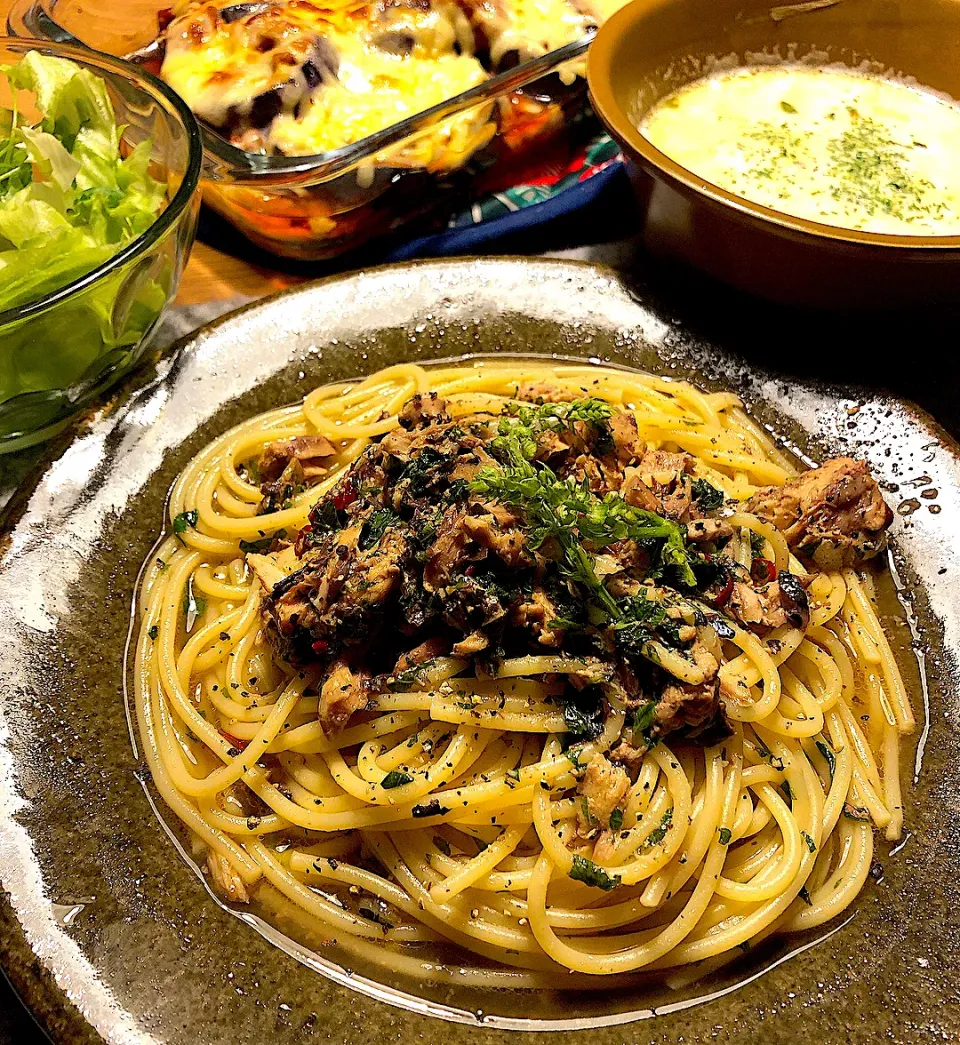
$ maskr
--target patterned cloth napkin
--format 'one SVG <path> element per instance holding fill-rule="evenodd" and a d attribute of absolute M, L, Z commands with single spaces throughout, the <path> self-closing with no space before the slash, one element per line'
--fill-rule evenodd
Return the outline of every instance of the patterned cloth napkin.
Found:
<path fill-rule="evenodd" d="M 569 188 L 587 181 L 609 168 L 622 162 L 623 158 L 617 146 L 607 134 L 598 134 L 572 149 L 562 142 L 539 149 L 525 168 L 513 168 L 506 174 L 496 172 L 496 180 L 485 181 L 481 178 L 478 188 L 482 194 L 466 208 L 454 214 L 448 222 L 448 228 L 461 228 L 493 220 L 554 198 Z"/>

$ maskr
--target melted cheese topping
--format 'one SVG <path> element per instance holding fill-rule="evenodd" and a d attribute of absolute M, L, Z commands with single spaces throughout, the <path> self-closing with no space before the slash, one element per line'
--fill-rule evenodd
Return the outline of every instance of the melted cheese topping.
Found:
<path fill-rule="evenodd" d="M 589 13 L 582 10 L 568 0 L 485 0 L 474 7 L 473 16 L 488 38 L 491 61 L 496 67 L 508 53 L 517 52 L 521 61 L 542 55 L 583 37 L 596 22 Z"/>
<path fill-rule="evenodd" d="M 743 68 L 697 81 L 661 100 L 638 126 L 652 144 L 697 176 L 756 203 L 790 214 L 830 225 L 879 233 L 930 235 L 960 235 L 960 107 L 925 90 L 887 79 L 838 70 L 795 66 Z"/>
<path fill-rule="evenodd" d="M 314 155 L 352 144 L 483 82 L 490 74 L 474 56 L 474 25 L 483 32 L 494 67 L 512 51 L 523 60 L 549 52 L 582 36 L 626 0 L 412 0 L 275 0 L 240 11 L 236 0 L 181 0 L 167 32 L 161 74 L 197 115 L 225 131 L 240 148 L 291 155 Z M 495 133 L 491 104 L 450 119 L 390 154 L 389 163 L 443 169 L 461 164 Z M 560 71 L 570 82 L 583 70 L 580 62 Z"/>
<path fill-rule="evenodd" d="M 432 6 L 426 10 L 402 6 L 386 7 L 379 15 L 376 26 L 371 25 L 369 19 L 358 18 L 355 35 L 390 53 L 402 54 L 404 44 L 412 42 L 410 53 L 414 58 L 427 59 L 453 54 L 473 55 L 475 47 L 473 30 L 464 12 L 456 5 Z"/>
<path fill-rule="evenodd" d="M 432 4 L 370 3 L 320 7 L 309 0 L 292 0 L 227 21 L 213 3 L 182 4 L 180 16 L 168 29 L 162 75 L 199 116 L 228 131 L 236 144 L 289 155 L 311 155 L 349 145 L 484 81 L 488 74 L 473 55 L 473 31 L 462 9 L 450 0 L 433 0 Z M 426 166 L 440 166 L 452 146 L 458 163 L 492 136 L 488 107 L 453 119 L 430 132 L 433 146 L 423 140 L 401 149 L 399 163 L 413 155 Z"/>
<path fill-rule="evenodd" d="M 350 144 L 443 101 L 483 81 L 487 76 L 474 58 L 447 54 L 432 60 L 386 54 L 351 42 L 342 52 L 338 81 L 317 92 L 298 116 L 283 113 L 274 121 L 269 133 L 269 140 L 273 148 L 287 155 L 300 155 L 326 151 Z M 468 132 L 476 116 L 467 114 L 446 122 L 443 129 L 436 129 L 437 145 L 446 144 L 457 130 Z"/>
<path fill-rule="evenodd" d="M 175 35 L 168 36 L 165 58 L 161 70 L 162 77 L 187 103 L 193 112 L 216 126 L 223 125 L 231 108 L 248 106 L 253 99 L 277 84 L 277 74 L 269 55 L 258 53 L 236 34 L 229 32 L 226 26 L 193 35 L 190 27 L 185 26 Z"/>

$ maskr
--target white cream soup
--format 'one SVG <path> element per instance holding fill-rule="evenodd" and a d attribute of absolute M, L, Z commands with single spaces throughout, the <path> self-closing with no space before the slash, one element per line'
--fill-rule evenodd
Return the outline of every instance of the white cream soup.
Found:
<path fill-rule="evenodd" d="M 752 201 L 792 215 L 835 226 L 881 233 L 932 235 L 960 235 L 960 107 L 922 88 L 836 69 L 784 65 L 740 68 L 693 82 L 661 100 L 639 123 L 640 132 L 655 146 L 698 177 Z"/>

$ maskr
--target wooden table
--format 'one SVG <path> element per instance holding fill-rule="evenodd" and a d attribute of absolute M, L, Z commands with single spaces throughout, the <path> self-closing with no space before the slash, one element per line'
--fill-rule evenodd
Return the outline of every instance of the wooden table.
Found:
<path fill-rule="evenodd" d="M 238 297 L 260 297 L 306 281 L 304 277 L 280 273 L 231 256 L 205 243 L 197 241 L 181 281 L 179 292 L 175 301 L 175 305 L 195 305 Z"/>

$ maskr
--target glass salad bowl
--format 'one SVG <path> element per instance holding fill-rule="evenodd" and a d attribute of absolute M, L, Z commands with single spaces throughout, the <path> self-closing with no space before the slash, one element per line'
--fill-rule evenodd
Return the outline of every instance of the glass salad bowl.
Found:
<path fill-rule="evenodd" d="M 0 196 L 0 437 L 0 452 L 11 452 L 53 436 L 74 414 L 138 363 L 163 312 L 175 294 L 194 239 L 199 202 L 198 186 L 202 157 L 199 129 L 185 104 L 160 81 L 121 61 L 84 49 L 32 40 L 0 38 L 0 66 L 22 70 L 0 74 L 0 176 L 33 188 L 32 199 L 12 201 L 9 185 Z M 12 144 L 11 110 L 28 123 L 29 156 Z M 44 60 L 67 59 L 88 73 L 73 86 L 64 87 L 67 69 Z"/>

